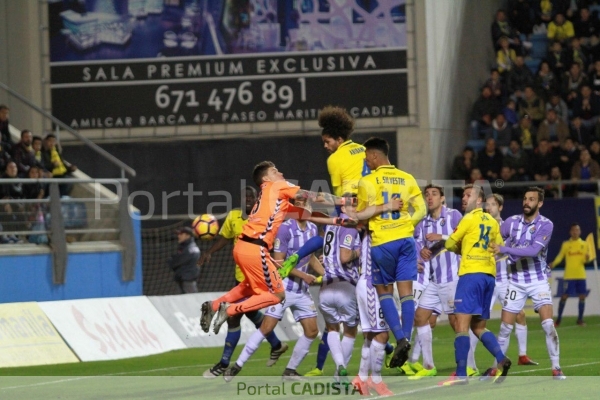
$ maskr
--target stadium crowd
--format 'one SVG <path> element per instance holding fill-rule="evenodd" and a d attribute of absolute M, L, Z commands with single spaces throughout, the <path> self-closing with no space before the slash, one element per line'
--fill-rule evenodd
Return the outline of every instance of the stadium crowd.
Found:
<path fill-rule="evenodd" d="M 62 159 L 61 150 L 55 135 L 49 133 L 43 138 L 35 135 L 28 129 L 21 131 L 20 142 L 14 143 L 9 130 L 9 123 L 10 109 L 5 105 L 0 105 L 0 131 L 1 135 L 0 150 L 0 175 L 2 179 L 11 179 L 28 178 L 32 179 L 45 178 L 62 178 L 71 177 L 71 173 L 78 168 Z M 34 229 L 34 225 L 43 221 L 44 205 L 36 203 L 21 203 L 17 201 L 24 199 L 42 199 L 48 197 L 49 193 L 47 186 L 39 183 L 9 183 L 0 185 L 0 199 L 7 200 L 17 200 L 13 203 L 2 204 L 0 208 L 0 231 L 22 231 Z M 24 238 L 19 235 L 6 234 L 0 236 L 0 244 L 22 242 Z M 72 189 L 72 184 L 60 184 L 59 188 L 61 196 L 68 196 Z M 33 242 L 39 239 L 40 235 L 30 235 L 29 239 Z"/>
<path fill-rule="evenodd" d="M 600 179 L 600 6 L 589 0 L 508 0 L 507 10 L 499 9 L 491 26 L 491 37 L 496 57 L 489 77 L 480 90 L 480 95 L 473 105 L 470 117 L 470 139 L 462 154 L 455 157 L 451 171 L 452 178 L 472 182 L 478 179 L 501 180 L 505 182 L 526 181 L 557 181 L 545 187 L 548 197 L 569 196 L 589 196 L 597 193 L 596 180 Z M 519 192 L 509 185 L 499 190 L 506 198 L 514 198 Z M 564 185 L 562 180 L 590 181 L 586 184 Z"/>

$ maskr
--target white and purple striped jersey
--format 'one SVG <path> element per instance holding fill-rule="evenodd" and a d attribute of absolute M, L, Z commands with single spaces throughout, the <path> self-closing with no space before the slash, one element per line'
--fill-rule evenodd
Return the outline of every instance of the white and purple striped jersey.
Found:
<path fill-rule="evenodd" d="M 417 277 L 416 281 L 426 287 L 429 283 L 431 278 L 431 269 L 430 262 L 421 261 L 424 267 L 423 271 L 419 272 L 417 270 Z"/>
<path fill-rule="evenodd" d="M 442 206 L 440 217 L 436 220 L 429 214 L 422 220 L 417 225 L 414 232 L 414 236 L 417 246 L 417 252 L 420 252 L 423 247 L 429 248 L 437 242 L 431 242 L 426 240 L 426 235 L 432 233 L 444 235 L 450 235 L 458 225 L 462 217 L 461 213 L 457 210 Z M 431 279 L 438 284 L 447 283 L 458 280 L 458 269 L 460 262 L 460 256 L 452 252 L 442 250 L 439 254 L 429 261 L 431 272 Z"/>
<path fill-rule="evenodd" d="M 369 287 L 373 286 L 372 285 L 372 270 L 371 247 L 371 238 L 369 233 L 365 233 L 361 243 L 360 269 L 360 277 L 364 277 L 367 281 Z"/>
<path fill-rule="evenodd" d="M 318 227 L 313 223 L 307 222 L 304 230 L 301 229 L 297 221 L 293 219 L 289 219 L 282 224 L 279 229 L 274 244 L 274 252 L 278 252 L 285 253 L 286 258 L 295 253 L 311 238 L 318 235 Z M 305 292 L 309 289 L 305 281 L 297 277 L 288 276 L 284 281 L 285 290 L 290 292 L 299 293 Z M 307 256 L 299 261 L 295 269 L 298 269 L 306 273 L 308 269 L 308 264 L 311 256 Z"/>
<path fill-rule="evenodd" d="M 504 284 L 508 282 L 508 261 L 506 256 L 497 257 L 496 266 L 496 282 Z M 504 222 L 503 220 L 499 220 L 499 224 L 501 227 Z"/>
<path fill-rule="evenodd" d="M 329 284 L 337 280 L 347 281 L 356 286 L 358 279 L 358 268 L 359 260 L 357 259 L 342 265 L 340 259 L 340 252 L 341 248 L 352 250 L 358 250 L 361 246 L 360 237 L 357 229 L 331 225 L 327 225 L 325 229 L 323 252 L 323 264 L 325 271 L 325 275 L 323 279 L 324 284 Z M 340 218 L 350 218 L 342 213 Z"/>
<path fill-rule="evenodd" d="M 510 281 L 516 283 L 525 283 L 546 282 L 550 274 L 550 269 L 547 264 L 547 246 L 550 241 L 553 230 L 553 222 L 539 214 L 530 224 L 526 222 L 523 215 L 516 215 L 505 220 L 501 227 L 501 234 L 505 241 L 504 251 L 508 256 L 508 276 Z M 535 246 L 541 247 L 537 254 L 528 256 L 518 255 L 523 253 Z M 516 250 L 511 253 L 511 249 Z"/>

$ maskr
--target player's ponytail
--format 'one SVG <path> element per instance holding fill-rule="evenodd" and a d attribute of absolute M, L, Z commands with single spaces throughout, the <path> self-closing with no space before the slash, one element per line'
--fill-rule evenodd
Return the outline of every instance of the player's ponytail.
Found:
<path fill-rule="evenodd" d="M 327 135 L 335 139 L 342 138 L 345 142 L 349 138 L 354 128 L 354 120 L 344 108 L 336 106 L 325 106 L 320 112 L 318 119 L 318 123 L 322 130 L 322 135 Z"/>

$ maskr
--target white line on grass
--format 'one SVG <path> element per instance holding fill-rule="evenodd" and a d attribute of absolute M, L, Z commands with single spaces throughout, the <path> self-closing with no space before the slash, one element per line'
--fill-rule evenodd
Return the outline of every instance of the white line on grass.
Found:
<path fill-rule="evenodd" d="M 528 370 L 513 372 L 510 373 L 510 375 L 521 374 L 531 372 L 535 372 L 545 370 L 552 370 L 552 367 L 548 368 L 541 368 Z M 600 364 L 600 361 L 596 361 L 598 362 L 593 362 L 577 364 L 564 366 L 561 366 L 562 369 L 566 368 L 570 368 L 577 367 L 593 365 Z"/>

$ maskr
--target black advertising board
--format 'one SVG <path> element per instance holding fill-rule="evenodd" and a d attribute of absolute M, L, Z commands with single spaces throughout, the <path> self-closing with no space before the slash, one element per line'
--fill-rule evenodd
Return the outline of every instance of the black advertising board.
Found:
<path fill-rule="evenodd" d="M 356 118 L 408 116 L 407 64 L 404 7 L 402 1 L 315 1 L 308 2 L 286 1 L 172 1 L 168 6 L 153 0 L 97 0 L 85 2 L 86 12 L 72 7 L 79 2 L 63 2 L 50 8 L 51 21 L 63 24 L 51 38 L 51 85 L 53 114 L 75 129 L 98 129 L 208 124 L 316 120 L 318 109 L 328 104 L 343 105 Z"/>

